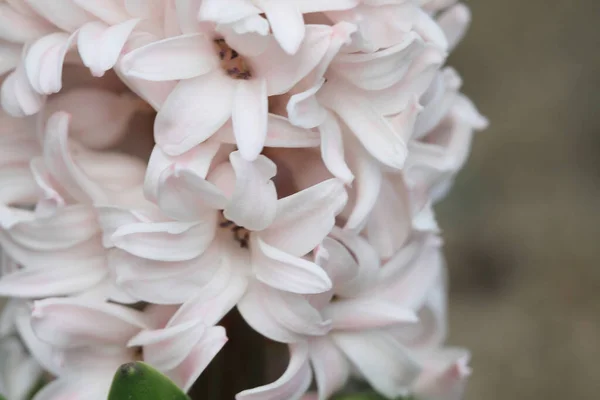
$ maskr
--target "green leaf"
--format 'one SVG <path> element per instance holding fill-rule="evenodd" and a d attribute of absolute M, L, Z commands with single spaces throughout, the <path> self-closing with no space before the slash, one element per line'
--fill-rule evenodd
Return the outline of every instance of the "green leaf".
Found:
<path fill-rule="evenodd" d="M 190 400 L 188 396 L 184 393 L 168 378 L 147 364 L 139 362 L 125 364 L 118 369 L 113 380 L 108 398 L 108 400 Z"/>
<path fill-rule="evenodd" d="M 6 398 L 2 395 L 0 393 L 0 400 L 6 400 Z"/>

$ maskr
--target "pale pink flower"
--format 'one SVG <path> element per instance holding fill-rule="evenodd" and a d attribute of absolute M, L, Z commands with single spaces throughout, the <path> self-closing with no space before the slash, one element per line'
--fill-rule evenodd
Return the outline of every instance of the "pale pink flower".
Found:
<path fill-rule="evenodd" d="M 102 233 L 94 206 L 95 203 L 112 204 L 135 202 L 137 192 L 141 198 L 141 185 L 143 178 L 143 165 L 137 160 L 121 154 L 95 153 L 78 147 L 77 143 L 68 141 L 69 116 L 64 113 L 57 113 L 48 120 L 43 141 L 43 154 L 31 161 L 33 176 L 38 186 L 39 199 L 34 210 L 2 206 L 0 210 L 0 223 L 3 229 L 0 233 L 0 239 L 4 251 L 23 268 L 4 275 L 0 280 L 0 294 L 31 298 L 76 293 L 96 286 L 108 277 L 106 253 L 101 241 Z"/>
<path fill-rule="evenodd" d="M 267 338 L 289 344 L 291 358 L 287 370 L 273 383 L 237 394 L 240 400 L 301 399 L 315 377 L 321 400 L 343 387 L 351 374 L 366 381 L 377 391 L 389 397 L 412 393 L 429 400 L 459 400 L 468 374 L 468 351 L 444 347 L 447 329 L 445 272 L 432 205 L 443 197 L 467 157 L 474 132 L 488 125 L 471 102 L 460 93 L 461 79 L 452 68 L 441 68 L 448 54 L 461 40 L 471 19 L 468 8 L 454 0 L 59 0 L 8 0 L 0 3 L 0 97 L 4 112 L 0 116 L 0 294 L 35 300 L 32 312 L 27 302 L 10 300 L 0 322 L 0 349 L 10 355 L 0 367 L 0 390 L 18 399 L 30 384 L 23 370 L 36 377 L 41 367 L 56 377 L 34 400 L 105 399 L 114 371 L 120 364 L 143 358 L 187 391 L 228 340 L 219 321 L 236 306 L 249 325 Z M 143 130 L 154 110 L 158 113 L 152 134 Z M 138 301 L 149 303 L 142 313 L 127 305 Z M 29 355 L 12 340 L 19 335 Z M 6 368 L 14 368 L 7 385 Z"/>
<path fill-rule="evenodd" d="M 0 317 L 0 394 L 7 398 L 18 400 L 27 400 L 30 392 L 38 382 L 43 372 L 42 368 L 36 360 L 27 351 L 22 343 L 16 335 L 16 318 L 18 314 L 17 310 L 20 306 L 16 301 L 12 300 L 5 305 Z"/>
<path fill-rule="evenodd" d="M 219 319 L 237 303 L 241 313 L 255 329 L 273 339 L 286 342 L 298 340 L 298 334 L 321 334 L 327 327 L 301 294 L 325 292 L 331 287 L 331 281 L 321 267 L 303 257 L 317 246 L 333 227 L 335 216 L 345 204 L 346 195 L 341 182 L 331 179 L 279 200 L 271 178 L 276 174 L 275 165 L 263 155 L 253 162 L 245 161 L 237 151 L 229 155 L 230 161 L 218 165 L 203 179 L 204 172 L 175 165 L 161 172 L 156 201 L 160 208 L 174 220 L 166 222 L 141 221 L 120 226 L 111 237 L 112 244 L 126 252 L 115 252 L 111 258 L 119 283 L 133 296 L 142 300 L 162 304 L 185 303 L 190 310 L 210 300 L 222 312 L 214 321 Z M 290 323 L 299 313 L 313 317 L 304 325 Z M 157 247 L 157 243 L 166 243 L 165 247 Z M 263 309 L 268 304 L 272 311 Z"/>
<path fill-rule="evenodd" d="M 298 51 L 293 55 L 286 54 L 272 36 L 267 35 L 258 40 L 247 35 L 229 34 L 220 34 L 211 26 L 198 24 L 192 32 L 154 42 L 136 49 L 124 56 L 120 68 L 126 76 L 150 81 L 181 80 L 169 95 L 158 114 L 155 125 L 155 140 L 165 152 L 172 155 L 182 154 L 210 137 L 231 118 L 236 142 L 244 158 L 254 161 L 262 149 L 266 139 L 268 120 L 268 97 L 286 93 L 317 66 L 328 50 L 336 27 L 308 24 L 305 37 Z"/>

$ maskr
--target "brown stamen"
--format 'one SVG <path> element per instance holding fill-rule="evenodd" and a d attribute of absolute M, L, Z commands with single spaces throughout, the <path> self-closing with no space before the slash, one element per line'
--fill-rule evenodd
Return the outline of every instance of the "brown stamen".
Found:
<path fill-rule="evenodd" d="M 247 80 L 251 78 L 252 76 L 249 66 L 245 62 L 244 58 L 240 56 L 238 52 L 230 47 L 229 46 L 224 39 L 215 39 L 214 41 L 217 52 L 221 61 L 221 66 L 228 75 L 234 79 L 240 79 Z"/>

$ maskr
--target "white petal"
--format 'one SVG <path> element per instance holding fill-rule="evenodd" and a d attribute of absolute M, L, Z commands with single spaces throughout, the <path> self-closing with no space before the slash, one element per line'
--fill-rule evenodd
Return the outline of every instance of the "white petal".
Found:
<path fill-rule="evenodd" d="M 260 387 L 244 391 L 236 395 L 236 400 L 277 400 L 281 399 L 292 400 L 299 400 L 309 388 L 312 379 L 310 368 L 308 361 L 308 347 L 306 343 L 299 343 L 290 346 L 290 360 L 287 368 L 283 375 L 273 383 Z"/>
<path fill-rule="evenodd" d="M 126 21 L 130 17 L 124 6 L 123 1 L 119 0 L 112 0 L 108 1 L 104 0 L 73 0 L 73 2 L 90 13 L 101 19 L 109 25 L 114 25 Z"/>
<path fill-rule="evenodd" d="M 166 374 L 177 384 L 181 387 L 184 392 L 188 391 L 201 373 L 206 368 L 228 340 L 223 327 L 218 326 L 208 328 L 202 338 L 190 352 L 189 356 L 176 368 Z"/>
<path fill-rule="evenodd" d="M 266 78 L 267 80 L 267 92 L 269 96 L 282 94 L 288 91 L 311 71 L 321 60 L 328 48 L 331 37 L 331 28 L 327 26 L 313 25 L 309 25 L 306 29 L 305 39 L 302 43 L 298 51 L 293 55 L 286 54 L 274 40 L 270 42 L 268 48 L 262 53 L 255 57 L 248 57 L 249 62 L 255 75 Z"/>
<path fill-rule="evenodd" d="M 358 333 L 335 333 L 332 337 L 335 342 L 352 362 L 357 369 L 361 372 L 374 389 L 390 398 L 407 395 L 408 391 L 420 372 L 418 364 L 409 354 L 407 350 L 386 333 L 374 331 Z"/>
<path fill-rule="evenodd" d="M 76 35 L 69 35 L 65 33 L 53 33 L 38 40 L 29 47 L 25 56 L 25 68 L 29 80 L 33 88 L 40 94 L 50 94 L 59 92 L 62 87 L 62 77 L 63 65 L 65 57 L 74 42 Z"/>
<path fill-rule="evenodd" d="M 343 89 L 338 86 L 330 90 L 323 90 L 319 92 L 319 97 L 322 102 L 336 112 L 343 121 L 368 151 L 378 160 L 384 164 L 396 169 L 401 169 L 407 156 L 406 142 L 383 117 L 377 112 L 368 99 L 351 90 Z"/>
<path fill-rule="evenodd" d="M 69 295 L 91 288 L 105 279 L 108 271 L 103 268 L 98 268 L 94 265 L 87 267 L 80 265 L 68 265 L 56 266 L 53 268 L 32 269 L 25 268 L 3 276 L 0 280 L 0 295 L 7 296 L 25 298 L 34 298 Z"/>
<path fill-rule="evenodd" d="M 159 187 L 157 199 L 157 203 L 162 211 L 169 217 L 182 221 L 197 221 L 206 218 L 212 218 L 216 211 L 225 207 L 227 200 L 221 191 L 214 185 L 210 182 L 200 177 L 190 170 L 175 168 L 164 170 L 159 181 Z"/>
<path fill-rule="evenodd" d="M 267 133 L 268 105 L 266 90 L 266 81 L 263 77 L 258 79 L 241 80 L 237 83 L 233 100 L 233 106 L 232 117 L 233 129 L 240 152 L 244 158 L 250 161 L 255 160 L 262 150 Z"/>
<path fill-rule="evenodd" d="M 346 383 L 350 375 L 350 363 L 328 336 L 311 339 L 309 343 L 309 354 L 315 377 L 317 384 L 319 396 L 317 400 L 327 400 L 337 391 L 341 389 Z"/>
<path fill-rule="evenodd" d="M 238 309 L 248 324 L 255 330 L 268 338 L 279 342 L 292 343 L 304 340 L 306 335 L 325 335 L 329 330 L 329 323 L 324 321 L 318 311 L 311 306 L 304 296 L 280 291 L 271 288 L 259 282 L 253 282 L 248 288 L 247 292 L 238 304 Z"/>
<path fill-rule="evenodd" d="M 124 345 L 134 335 L 146 326 L 142 313 L 116 304 L 93 302 L 88 302 L 82 299 L 70 298 L 63 299 L 55 298 L 35 302 L 32 314 L 32 326 L 37 336 L 42 340 L 55 346 L 65 348 L 83 346 L 92 346 L 100 344 L 107 344 Z"/>
<path fill-rule="evenodd" d="M 176 166 L 182 169 L 189 169 L 202 178 L 206 178 L 207 174 L 212 162 L 220 147 L 218 141 L 209 140 L 178 156 L 170 156 L 163 151 L 159 146 L 155 146 L 152 152 L 148 163 L 144 185 L 144 195 L 151 201 L 156 202 L 161 173 L 168 168 Z"/>
<path fill-rule="evenodd" d="M 49 2 L 44 0 L 27 0 L 27 2 L 38 14 L 58 27 L 65 31 L 72 32 L 76 30 L 85 23 L 91 21 L 92 17 L 81 8 L 74 3 L 74 0 L 57 0 Z"/>
<path fill-rule="evenodd" d="M 231 79 L 220 71 L 211 73 L 188 80 L 181 81 L 171 93 L 157 115 L 154 126 L 156 143 L 169 155 L 178 155 L 183 153 L 207 139 L 217 131 L 231 116 L 233 98 L 235 86 Z"/>
<path fill-rule="evenodd" d="M 355 174 L 355 180 L 353 186 L 355 190 L 354 204 L 351 213 L 347 219 L 345 229 L 358 231 L 364 226 L 376 203 L 379 196 L 382 179 L 382 173 L 380 165 L 363 149 L 358 146 L 354 146 L 351 150 L 349 157 L 351 167 Z"/>
<path fill-rule="evenodd" d="M 357 299 L 339 300 L 328 305 L 322 312 L 325 318 L 331 319 L 332 323 L 332 329 L 343 330 L 362 330 L 383 328 L 390 325 L 401 324 L 414 323 L 418 320 L 416 314 L 411 310 L 396 303 L 367 298 L 359 298 Z"/>
<path fill-rule="evenodd" d="M 126 54 L 122 60 L 122 71 L 128 76 L 153 81 L 185 79 L 196 77 L 207 73 L 218 67 L 218 61 L 213 44 L 206 35 L 199 33 L 193 33 L 165 39 L 142 46 Z"/>
<path fill-rule="evenodd" d="M 354 176 L 345 161 L 344 156 L 344 144 L 342 140 L 342 133 L 339 125 L 335 117 L 331 113 L 327 113 L 327 117 L 319 127 L 319 131 L 321 134 L 321 153 L 323 161 L 332 175 L 340 179 L 346 184 L 350 184 L 353 180 Z"/>
<path fill-rule="evenodd" d="M 128 343 L 128 347 L 143 347 L 144 351 L 144 361 L 161 371 L 168 371 L 178 366 L 188 355 L 190 351 L 198 342 L 202 337 L 205 332 L 206 327 L 201 320 L 193 320 L 178 325 L 156 330 L 146 330 L 142 331 L 131 339 Z"/>
<path fill-rule="evenodd" d="M 298 50 L 304 38 L 305 30 L 303 15 L 295 4 L 285 1 L 264 1 L 260 3 L 269 21 L 273 34 L 285 52 L 289 54 L 295 54 Z"/>
<path fill-rule="evenodd" d="M 252 252 L 252 264 L 257 279 L 270 286 L 285 291 L 303 294 L 308 294 L 321 293 L 331 289 L 332 285 L 331 281 L 327 274 L 320 266 L 307 260 L 290 255 L 263 242 L 259 237 L 251 242 Z"/>
<path fill-rule="evenodd" d="M 326 110 L 320 105 L 315 95 L 325 82 L 325 79 L 321 78 L 319 82 L 306 91 L 292 95 L 286 107 L 289 119 L 291 123 L 297 126 L 309 129 L 314 128 L 324 123 L 327 116 Z"/>
<path fill-rule="evenodd" d="M 208 247 L 215 236 L 216 220 L 216 212 L 212 219 L 196 223 L 175 222 L 155 223 L 139 223 L 122 226 L 111 236 L 115 246 L 139 257 L 160 261 L 181 261 L 190 260 L 202 254 Z"/>
<path fill-rule="evenodd" d="M 230 154 L 230 160 L 236 175 L 236 185 L 229 204 L 224 211 L 224 216 L 238 225 L 250 230 L 262 230 L 269 226 L 275 218 L 277 207 L 277 193 L 272 179 L 276 173 L 276 165 L 266 157 L 261 155 L 253 162 L 246 161 L 237 151 Z"/>
<path fill-rule="evenodd" d="M 84 64 L 89 68 L 94 76 L 99 77 L 103 76 L 105 72 L 112 68 L 116 63 L 126 42 L 139 21 L 138 19 L 132 19 L 116 25 L 109 26 L 99 22 L 95 22 L 89 23 L 80 28 L 77 40 L 78 50 Z"/>
<path fill-rule="evenodd" d="M 295 194 L 279 200 L 277 206 L 277 216 L 273 224 L 265 231 L 261 233 L 261 239 L 267 243 L 293 255 L 302 256 L 316 247 L 331 230 L 335 223 L 335 217 L 344 206 L 347 200 L 347 195 L 342 182 L 336 179 L 330 179 Z"/>
<path fill-rule="evenodd" d="M 45 97 L 36 92 L 31 85 L 27 77 L 25 70 L 24 65 L 20 64 L 16 69 L 5 78 L 2 84 L 0 96 L 2 108 L 11 116 L 20 117 L 37 113 L 42 107 Z"/>

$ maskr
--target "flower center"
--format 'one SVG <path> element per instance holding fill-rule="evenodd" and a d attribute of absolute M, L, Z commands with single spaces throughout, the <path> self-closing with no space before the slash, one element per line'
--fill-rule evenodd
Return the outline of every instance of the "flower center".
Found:
<path fill-rule="evenodd" d="M 248 248 L 249 246 L 250 232 L 246 229 L 237 225 L 233 222 L 229 220 L 224 217 L 223 212 L 220 215 L 219 227 L 230 230 L 232 232 L 233 238 L 236 242 L 238 242 L 241 248 Z"/>
<path fill-rule="evenodd" d="M 223 70 L 227 72 L 228 75 L 234 79 L 241 79 L 246 80 L 250 79 L 252 75 L 249 67 L 242 56 L 240 56 L 238 52 L 230 47 L 223 38 L 219 39 L 215 39 L 214 41 L 217 52 L 221 61 L 221 66 Z"/>

